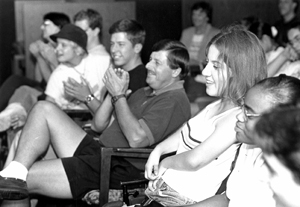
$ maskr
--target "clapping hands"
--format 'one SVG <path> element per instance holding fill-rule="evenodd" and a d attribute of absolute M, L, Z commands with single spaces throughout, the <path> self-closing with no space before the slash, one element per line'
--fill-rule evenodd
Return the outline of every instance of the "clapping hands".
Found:
<path fill-rule="evenodd" d="M 129 95 L 127 94 L 131 92 L 129 90 L 128 92 L 129 78 L 129 73 L 126 71 L 122 69 L 117 68 L 117 69 L 110 67 L 106 72 L 104 76 L 103 81 L 107 89 L 111 96 L 115 96 L 117 95 L 124 94 Z"/>

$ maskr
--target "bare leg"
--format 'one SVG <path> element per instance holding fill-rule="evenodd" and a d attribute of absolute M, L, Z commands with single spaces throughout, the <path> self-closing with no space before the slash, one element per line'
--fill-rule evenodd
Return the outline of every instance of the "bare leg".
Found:
<path fill-rule="evenodd" d="M 71 199 L 72 196 L 69 184 L 64 168 L 60 159 L 55 159 L 53 160 L 49 160 L 39 161 L 33 164 L 29 171 L 27 178 L 27 183 L 30 194 L 36 194 L 45 195 L 51 197 L 66 199 Z"/>
<path fill-rule="evenodd" d="M 21 163 L 28 169 L 29 169 L 36 160 L 48 149 L 49 145 L 51 145 L 58 157 L 69 157 L 73 155 L 76 149 L 83 138 L 87 134 L 77 124 L 55 105 L 47 101 L 41 101 L 36 104 L 31 111 L 28 118 L 21 135 L 15 158 L 14 160 Z"/>
<path fill-rule="evenodd" d="M 30 205 L 29 199 L 27 197 L 26 199 L 20 200 L 3 200 L 2 203 L 0 201 L 0 206 L 3 207 L 29 207 Z"/>

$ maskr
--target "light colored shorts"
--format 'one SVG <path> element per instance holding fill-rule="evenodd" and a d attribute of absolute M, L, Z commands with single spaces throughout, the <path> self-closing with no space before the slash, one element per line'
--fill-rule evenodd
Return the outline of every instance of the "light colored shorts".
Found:
<path fill-rule="evenodd" d="M 166 184 L 162 178 L 160 178 L 157 183 L 156 185 L 156 189 L 154 191 L 150 191 L 148 187 L 145 192 L 145 194 L 148 196 L 149 200 L 147 203 L 151 203 L 152 200 L 154 200 L 163 205 L 164 206 L 172 206 L 185 205 L 192 204 L 196 203 L 196 202 L 180 194 L 176 191 Z"/>

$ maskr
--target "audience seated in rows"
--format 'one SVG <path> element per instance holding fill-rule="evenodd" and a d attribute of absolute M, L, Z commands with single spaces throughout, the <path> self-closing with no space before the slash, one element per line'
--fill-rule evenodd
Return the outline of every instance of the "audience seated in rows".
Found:
<path fill-rule="evenodd" d="M 133 20 L 124 19 L 114 23 L 110 28 L 112 45 L 111 49 L 112 55 L 112 62 L 115 67 L 123 68 L 125 70 L 129 72 L 130 81 L 128 87 L 133 94 L 138 89 L 146 86 L 146 69 L 142 63 L 140 55 L 145 39 L 145 30 L 139 23 Z M 84 11 L 84 10 L 75 15 L 74 20 L 75 24 L 79 26 L 83 29 L 88 31 L 88 42 L 87 47 L 92 49 L 94 54 L 102 53 L 102 45 L 96 44 L 94 43 L 99 43 L 99 30 L 100 26 L 94 26 L 99 24 L 99 14 L 90 10 Z M 7 166 L 14 158 L 20 134 L 19 132 L 14 139 L 4 166 Z M 93 98 L 85 103 L 89 108 L 92 111 L 96 109 L 100 106 L 101 102 L 88 93 L 81 92 L 84 98 L 89 96 Z M 54 153 L 52 148 L 50 147 L 44 157 L 47 159 L 53 157 Z M 86 29 L 88 22 L 96 28 L 93 30 L 90 28 Z M 98 133 L 92 130 L 88 130 L 88 132 L 98 137 Z M 121 46 L 125 44 L 125 48 Z M 89 17 L 89 22 L 87 17 Z"/>
<path fill-rule="evenodd" d="M 85 94 L 93 94 L 99 101 L 103 100 L 106 90 L 102 81 L 103 76 L 110 63 L 109 55 L 104 56 L 88 54 L 86 49 L 87 41 L 87 35 L 83 30 L 76 26 L 70 24 L 64 26 L 60 32 L 50 37 L 57 43 L 56 51 L 57 55 L 57 59 L 60 63 L 56 69 L 52 73 L 46 86 L 45 94 L 47 95 L 46 100 L 53 102 L 63 109 L 86 109 L 85 100 Z M 33 101 L 28 103 L 27 99 L 23 99 L 24 96 L 19 97 L 18 102 L 11 103 L 0 115 L 1 127 L 1 131 L 8 129 L 11 125 L 11 116 L 13 115 L 17 116 L 19 112 L 26 112 L 25 108 L 30 111 Z M 76 85 L 77 82 L 82 82 L 89 90 L 84 90 Z M 72 81 L 71 89 L 67 88 L 70 84 L 68 83 Z M 22 86 L 19 90 L 25 89 Z M 31 103 L 31 107 L 27 105 Z"/>
<path fill-rule="evenodd" d="M 140 53 L 142 49 L 145 39 L 145 31 L 143 27 L 136 21 L 127 19 L 123 19 L 114 23 L 110 28 L 111 37 L 112 45 L 111 49 L 112 57 L 112 62 L 115 67 L 122 68 L 127 71 L 128 71 L 130 79 L 128 89 L 133 93 L 138 89 L 146 86 L 146 69 L 141 61 Z M 75 15 L 75 24 L 79 25 L 86 29 L 87 14 L 91 20 L 89 21 L 91 25 L 96 25 L 100 23 L 99 18 L 99 13 L 98 15 L 89 10 L 85 11 L 82 11 Z M 95 99 L 93 94 L 89 92 L 81 92 L 83 96 L 81 99 L 84 100 L 85 97 L 93 97 L 89 100 L 86 100 L 86 104 L 89 109 L 93 111 L 99 107 L 101 103 L 98 99 Z M 92 37 L 99 37 L 99 30 L 96 34 L 92 31 L 90 32 L 95 35 L 90 36 L 88 34 L 88 42 L 87 46 L 91 48 L 93 49 L 94 52 L 102 54 L 104 52 L 101 52 L 102 45 L 95 44 L 98 40 Z M 4 166 L 6 166 L 13 160 L 18 143 L 19 137 L 19 132 L 11 145 L 13 146 L 10 148 L 8 156 Z M 51 147 L 45 157 L 53 154 Z M 88 131 L 98 135 L 98 133 L 94 133 L 92 129 Z M 94 28 L 94 30 L 98 30 L 100 26 Z M 97 23 L 94 19 L 98 19 Z M 90 27 L 88 30 L 92 30 Z M 95 45 L 93 48 L 91 45 Z M 123 44 L 126 47 L 122 47 Z"/>
<path fill-rule="evenodd" d="M 93 123 L 94 129 L 101 133 L 100 142 L 95 140 L 70 119 L 66 114 L 53 104 L 47 101 L 42 101 L 35 105 L 29 115 L 20 138 L 19 146 L 14 160 L 1 172 L 0 185 L 0 194 L 3 199 L 22 199 L 28 197 L 29 193 L 40 194 L 58 198 L 66 198 L 81 199 L 85 193 L 93 189 L 99 189 L 99 173 L 99 164 L 100 160 L 99 153 L 100 146 L 121 147 L 148 147 L 158 143 L 177 129 L 190 118 L 190 105 L 183 88 L 183 81 L 180 81 L 187 73 L 189 59 L 187 50 L 180 42 L 167 40 L 163 40 L 154 45 L 150 60 L 146 66 L 148 73 L 146 80 L 149 86 L 138 90 L 126 100 L 126 96 L 129 80 L 129 74 L 125 70 L 109 68 L 106 73 L 103 80 L 109 93 L 95 114 Z M 119 187 L 119 180 L 131 180 L 140 171 L 127 161 L 115 158 L 113 162 L 112 176 L 112 187 Z M 39 156 L 45 152 L 50 143 L 60 159 L 43 160 L 35 162 Z M 110 116 L 114 112 L 114 120 L 110 125 Z M 127 171 L 120 170 L 119 166 Z"/>
<path fill-rule="evenodd" d="M 182 127 L 164 141 L 157 145 L 150 155 L 146 165 L 145 176 L 150 180 L 146 194 L 149 198 L 149 201 L 154 200 L 165 206 L 174 206 L 191 204 L 205 199 L 215 194 L 218 190 L 222 182 L 228 175 L 238 147 L 234 129 L 237 120 L 236 117 L 241 111 L 240 104 L 247 90 L 260 80 L 266 77 L 266 64 L 264 52 L 256 36 L 248 31 L 238 26 L 232 26 L 224 29 L 209 42 L 208 47 L 207 64 L 202 73 L 206 80 L 207 93 L 211 96 L 217 96 L 221 99 L 212 103 L 191 119 Z M 162 155 L 176 150 L 176 155 L 168 157 L 159 162 L 159 159 Z"/>
<path fill-rule="evenodd" d="M 267 112 L 279 105 L 289 103 L 295 103 L 300 95 L 300 80 L 294 77 L 283 75 L 278 76 L 265 79 L 259 82 L 247 92 L 242 104 L 242 111 L 237 117 L 238 120 L 235 128 L 237 140 L 242 144 L 239 151 L 235 166 L 229 177 L 227 184 L 226 192 L 220 195 L 213 196 L 189 207 L 202 207 L 209 206 L 214 207 L 221 206 L 238 207 L 240 206 L 251 207 L 255 206 L 268 207 L 276 206 L 272 191 L 269 187 L 267 166 L 264 162 L 262 151 L 255 143 L 260 141 L 255 141 L 252 131 L 256 123 L 259 124 L 259 118 L 262 114 Z M 273 125 L 268 128 L 271 129 L 280 128 Z M 286 193 L 290 193 L 290 191 L 286 191 Z"/>
<path fill-rule="evenodd" d="M 15 127 L 13 128 L 22 126 L 27 114 L 37 100 L 39 95 L 41 95 L 41 91 L 35 91 L 27 86 L 23 86 L 18 88 L 10 99 L 8 107 L 0 114 L 0 127 L 1 131 L 5 130 L 12 126 Z M 88 53 L 92 55 L 99 57 L 97 64 L 92 58 L 87 62 L 91 62 L 89 66 L 83 66 L 86 67 L 91 67 L 92 61 L 100 66 L 107 67 L 107 60 L 109 60 L 109 55 L 103 45 L 101 44 L 100 37 L 102 25 L 102 19 L 101 15 L 97 12 L 90 9 L 79 11 L 74 17 L 75 23 L 80 25 L 84 30 L 89 29 L 89 24 L 93 25 L 93 28 L 91 28 L 86 32 L 88 39 L 87 43 Z M 74 80 L 72 81 L 65 81 L 65 87 L 70 90 L 65 91 L 69 96 L 74 97 L 79 101 L 84 102 L 86 97 L 91 93 L 90 89 L 87 85 L 85 81 L 79 79 L 80 83 L 82 82 L 86 84 L 80 84 Z M 57 101 L 57 94 L 57 90 L 63 88 L 57 86 L 61 86 L 61 81 L 62 81 L 61 77 L 57 75 L 55 72 L 48 87 L 48 91 L 51 86 L 54 90 L 51 91 L 46 94 Z M 66 79 L 69 75 L 64 74 L 62 79 Z M 98 97 L 99 101 L 103 100 L 103 96 Z M 102 76 L 99 76 L 99 83 L 101 83 Z M 103 95 L 106 92 L 104 91 L 100 91 Z M 58 61 L 56 55 L 55 58 L 51 58 Z M 59 103 L 58 103 L 60 107 L 65 107 Z M 50 39 L 49 38 L 53 44 L 57 44 Z M 102 71 L 102 75 L 104 73 L 103 69 L 98 72 Z M 62 70 L 60 68 L 60 76 Z M 60 84 L 56 85 L 57 81 Z M 98 77 L 98 75 L 93 76 Z M 96 110 L 94 107 L 94 111 Z"/>
<path fill-rule="evenodd" d="M 291 29 L 288 30 L 288 35 L 289 43 L 285 48 L 285 50 L 278 55 L 273 61 L 268 64 L 268 77 L 277 76 L 280 74 L 284 74 L 295 77 L 300 78 L 300 22 L 297 22 L 291 25 Z"/>
<path fill-rule="evenodd" d="M 10 98 L 18 87 L 25 85 L 36 88 L 42 92 L 45 88 L 46 84 L 52 71 L 58 64 L 54 52 L 55 44 L 50 38 L 51 35 L 59 32 L 61 28 L 65 25 L 70 23 L 70 19 L 67 15 L 63 13 L 53 12 L 49 12 L 43 16 L 43 23 L 40 28 L 42 29 L 41 39 L 38 40 L 30 44 L 29 49 L 32 55 L 36 60 L 35 68 L 36 80 L 29 79 L 23 76 L 15 75 L 10 76 L 1 86 L 0 89 L 1 98 L 0 103 L 0 111 L 4 110 L 8 103 Z"/>

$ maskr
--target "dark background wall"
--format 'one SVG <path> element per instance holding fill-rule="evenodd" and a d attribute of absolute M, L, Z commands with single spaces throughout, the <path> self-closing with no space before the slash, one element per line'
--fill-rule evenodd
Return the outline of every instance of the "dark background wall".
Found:
<path fill-rule="evenodd" d="M 136 2 L 136 19 L 143 24 L 147 32 L 147 37 L 142 56 L 144 62 L 146 62 L 149 56 L 149 51 L 155 42 L 163 38 L 179 39 L 182 29 L 191 25 L 190 16 L 190 6 L 198 0 L 130 0 Z M 277 7 L 277 0 L 209 0 L 214 9 L 213 14 L 213 24 L 218 27 L 221 27 L 246 16 L 253 15 L 260 16 L 263 20 L 272 24 L 279 18 Z M 0 85 L 11 73 L 12 45 L 16 37 L 14 22 L 14 0 L 0 0 L 0 81 Z M 103 0 L 88 0 L 91 1 L 105 1 Z M 79 0 L 68 0 L 71 1 L 81 1 Z M 125 0 L 115 0 L 118 1 L 127 1 Z"/>
<path fill-rule="evenodd" d="M 14 1 L 12 0 L 0 0 L 0 83 L 2 83 L 5 79 L 11 72 L 11 66 L 12 48 L 12 44 L 15 39 L 14 24 Z"/>

